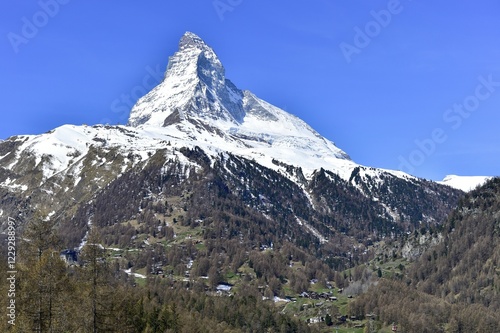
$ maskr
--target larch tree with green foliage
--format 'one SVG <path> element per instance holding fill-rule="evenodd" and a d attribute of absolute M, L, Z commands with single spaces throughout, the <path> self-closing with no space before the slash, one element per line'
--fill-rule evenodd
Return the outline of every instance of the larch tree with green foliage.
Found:
<path fill-rule="evenodd" d="M 80 259 L 84 266 L 80 271 L 80 279 L 82 282 L 80 286 L 80 291 L 83 296 L 82 312 L 83 325 L 88 332 L 95 333 L 109 331 L 110 323 L 113 313 L 113 309 L 112 280 L 109 267 L 105 257 L 106 249 L 102 246 L 99 235 L 95 229 L 91 229 L 88 235 L 86 243 L 81 252 Z"/>
<path fill-rule="evenodd" d="M 35 214 L 34 218 L 26 224 L 19 247 L 18 265 L 19 303 L 19 312 L 18 329 L 36 332 L 60 332 L 74 329 L 66 319 L 71 312 L 71 303 L 67 301 L 74 287 L 68 277 L 66 263 L 60 258 L 60 242 L 55 232 L 55 222 L 40 214 Z"/>

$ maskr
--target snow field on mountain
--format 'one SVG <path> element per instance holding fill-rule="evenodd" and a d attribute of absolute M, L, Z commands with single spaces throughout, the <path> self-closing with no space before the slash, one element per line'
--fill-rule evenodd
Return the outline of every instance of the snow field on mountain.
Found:
<path fill-rule="evenodd" d="M 438 182 L 439 183 L 450 186 L 454 188 L 459 189 L 463 191 L 468 192 L 474 189 L 478 186 L 484 184 L 487 180 L 493 177 L 481 176 L 467 176 L 447 175 L 443 180 Z"/>

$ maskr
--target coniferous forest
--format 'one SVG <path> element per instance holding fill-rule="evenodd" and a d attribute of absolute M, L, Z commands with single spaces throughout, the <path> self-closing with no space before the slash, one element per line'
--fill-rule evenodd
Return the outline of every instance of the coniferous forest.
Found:
<path fill-rule="evenodd" d="M 443 225 L 442 241 L 425 252 L 409 267 L 405 275 L 398 279 L 385 279 L 354 301 L 351 305 L 351 312 L 361 316 L 365 313 L 375 313 L 382 322 L 399 322 L 406 332 L 500 332 L 500 179 L 496 178 L 488 182 L 483 186 L 465 195 Z"/>
<path fill-rule="evenodd" d="M 18 245 L 22 250 L 17 267 L 15 294 L 16 306 L 15 326 L 5 320 L 1 321 L 1 332 L 209 332 L 307 332 L 314 331 L 306 323 L 280 313 L 274 305 L 263 301 L 260 291 L 251 285 L 242 286 L 235 295 L 228 297 L 214 296 L 216 293 L 207 293 L 206 285 L 202 283 L 177 281 L 169 278 L 152 277 L 147 279 L 140 285 L 120 270 L 119 264 L 106 257 L 106 252 L 100 245 L 99 236 L 94 233 L 88 236 L 88 244 L 81 250 L 79 264 L 68 265 L 59 255 L 58 240 L 52 223 L 41 219 L 31 222 L 23 238 L 30 240 Z M 2 284 L 2 294 L 7 296 L 7 284 Z M 7 273 L 2 270 L 2 281 L 7 280 Z"/>
<path fill-rule="evenodd" d="M 132 251 L 133 255 L 113 254 L 101 244 L 111 243 L 106 232 L 90 232 L 87 241 L 74 262 L 61 255 L 62 241 L 54 222 L 37 215 L 27 224 L 18 240 L 18 256 L 15 292 L 16 310 L 15 327 L 2 320 L 1 332 L 291 332 L 309 332 L 332 331 L 334 327 L 350 327 L 367 332 L 387 329 L 395 322 L 401 332 L 496 332 L 500 330 L 500 271 L 498 267 L 500 250 L 499 234 L 500 182 L 497 178 L 464 196 L 440 229 L 442 241 L 429 248 L 413 262 L 399 266 L 396 274 L 389 274 L 387 263 L 396 262 L 401 259 L 397 251 L 388 257 L 379 253 L 358 262 L 350 269 L 326 263 L 289 243 L 246 251 L 234 241 L 211 241 L 202 246 L 191 240 L 164 250 Z M 313 304 L 328 303 L 332 306 L 320 305 L 320 323 L 312 324 L 305 317 L 303 293 L 312 293 L 310 289 L 335 291 L 336 297 L 330 296 L 328 301 L 313 301 Z M 288 297 L 303 305 L 295 310 L 286 311 L 287 307 L 271 301 L 275 297 Z M 143 279 L 125 273 L 126 268 L 149 267 Z M 218 289 L 219 284 L 230 280 L 234 282 L 230 294 Z M 168 264 L 155 272 L 153 263 L 159 258 Z M 9 285 L 3 282 L 1 293 L 7 296 Z M 6 282 L 8 274 L 3 270 L 1 279 Z M 182 262 L 188 257 L 193 259 L 190 265 Z M 344 305 L 337 305 L 342 298 L 348 299 Z M 170 238 L 167 232 L 156 237 Z M 196 231 L 184 221 L 185 228 Z"/>

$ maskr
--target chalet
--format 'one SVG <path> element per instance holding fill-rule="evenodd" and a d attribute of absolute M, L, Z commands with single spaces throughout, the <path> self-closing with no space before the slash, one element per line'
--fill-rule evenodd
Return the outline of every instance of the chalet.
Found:
<path fill-rule="evenodd" d="M 314 324 L 319 323 L 324 321 L 324 318 L 322 317 L 313 317 L 308 319 L 307 318 L 307 323 L 312 324 Z"/>
<path fill-rule="evenodd" d="M 233 286 L 228 284 L 223 283 L 218 285 L 217 284 L 216 291 L 217 295 L 222 296 L 231 296 L 231 290 Z"/>
<path fill-rule="evenodd" d="M 320 298 L 324 298 L 322 299 L 328 300 L 331 295 L 332 297 L 332 293 L 330 292 L 326 293 L 320 293 L 319 296 Z"/>
<path fill-rule="evenodd" d="M 217 291 L 226 292 L 232 291 L 231 290 L 233 286 L 228 284 L 219 284 L 216 288 Z"/>
<path fill-rule="evenodd" d="M 60 257 L 66 264 L 71 265 L 76 264 L 78 260 L 78 251 L 70 249 L 67 249 L 60 252 Z"/>
<path fill-rule="evenodd" d="M 310 295 L 309 299 L 310 298 L 311 299 L 318 300 L 320 297 L 318 293 L 314 292 L 310 292 L 309 296 Z"/>

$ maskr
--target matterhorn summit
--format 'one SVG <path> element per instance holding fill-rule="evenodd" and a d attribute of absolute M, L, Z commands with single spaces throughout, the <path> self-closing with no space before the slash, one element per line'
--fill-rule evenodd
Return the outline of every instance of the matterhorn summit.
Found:
<path fill-rule="evenodd" d="M 249 91 L 240 90 L 226 77 L 223 65 L 213 50 L 200 38 L 200 37 L 188 31 L 181 38 L 178 51 L 170 58 L 163 81 L 150 92 L 140 99 L 130 112 L 129 126 L 143 129 L 155 127 L 168 128 L 171 135 L 197 141 L 202 145 L 206 143 L 230 152 L 237 153 L 246 157 L 258 160 L 267 166 L 273 166 L 271 162 L 273 158 L 292 165 L 301 165 L 310 174 L 316 169 L 323 167 L 340 171 L 347 178 L 355 165 L 349 156 L 330 141 L 324 138 L 300 119 L 260 99 Z"/>
<path fill-rule="evenodd" d="M 199 37 L 188 31 L 182 37 L 179 44 L 179 50 L 170 58 L 164 79 L 160 84 L 149 93 L 138 101 L 131 112 L 129 122 L 132 127 L 144 124 L 156 126 L 167 126 L 182 119 L 195 118 L 221 120 L 236 124 L 242 121 L 244 114 L 242 102 L 243 94 L 230 81 L 225 78 L 225 69 L 213 50 Z"/>

